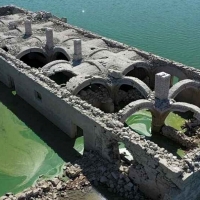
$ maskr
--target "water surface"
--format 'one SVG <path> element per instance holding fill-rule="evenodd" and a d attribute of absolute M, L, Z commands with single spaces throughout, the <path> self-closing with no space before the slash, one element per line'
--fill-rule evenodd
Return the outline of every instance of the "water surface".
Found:
<path fill-rule="evenodd" d="M 199 51 L 200 53 L 200 23 L 199 25 L 200 17 L 200 0 L 133 0 L 129 1 L 123 0 L 103 0 L 99 1 L 89 0 L 56 0 L 52 1 L 30 0 L 1 0 L 0 5 L 14 4 L 34 11 L 43 10 L 47 10 L 58 16 L 68 18 L 69 23 L 79 26 L 97 33 L 122 42 L 154 53 L 183 63 L 192 66 L 199 68 L 200 58 Z"/>

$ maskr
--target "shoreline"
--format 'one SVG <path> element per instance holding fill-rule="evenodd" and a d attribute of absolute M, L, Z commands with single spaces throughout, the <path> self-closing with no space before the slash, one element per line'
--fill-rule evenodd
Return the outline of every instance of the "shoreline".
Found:
<path fill-rule="evenodd" d="M 53 199 L 57 200 L 77 198 L 78 193 L 79 199 L 84 199 L 85 194 L 92 194 L 97 187 L 103 188 L 109 192 L 116 194 L 114 199 L 119 200 L 131 199 L 142 200 L 150 200 L 150 198 L 146 198 L 138 189 L 138 186 L 134 183 L 128 178 L 128 169 L 130 166 L 123 161 L 119 164 L 120 163 L 111 163 L 99 157 L 99 155 L 95 152 L 85 152 L 83 157 L 72 163 L 65 163 L 61 176 L 57 176 L 51 179 L 38 180 L 35 185 L 15 195 L 11 193 L 7 193 L 0 198 L 0 200 L 8 200 L 15 199 L 20 200 L 35 199 Z M 82 193 L 82 198 L 80 196 Z"/>

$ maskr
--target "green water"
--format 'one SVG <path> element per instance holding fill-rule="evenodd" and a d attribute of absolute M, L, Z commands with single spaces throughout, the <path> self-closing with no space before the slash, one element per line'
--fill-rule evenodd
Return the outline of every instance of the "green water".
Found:
<path fill-rule="evenodd" d="M 150 112 L 146 110 L 140 110 L 128 118 L 125 123 L 132 129 L 137 132 L 137 133 L 146 136 L 148 140 L 149 139 L 159 145 L 157 146 L 163 147 L 172 153 L 180 158 L 182 158 L 185 154 L 185 153 L 182 147 L 178 144 L 167 138 L 166 137 L 159 134 L 153 134 L 151 133 L 151 129 L 152 117 Z M 185 123 L 185 119 L 183 118 L 179 115 L 174 113 L 170 113 L 166 119 L 164 124 L 172 127 L 177 130 L 181 131 L 182 130 L 181 126 Z"/>
<path fill-rule="evenodd" d="M 125 0 L 103 0 L 99 1 L 91 0 L 53 0 L 55 1 L 48 0 L 44 1 L 38 0 L 1 0 L 0 5 L 13 4 L 35 11 L 42 10 L 47 10 L 61 17 L 67 17 L 69 22 L 70 23 L 122 42 L 154 53 L 162 56 L 168 58 L 199 68 L 200 58 L 199 54 L 200 50 L 200 24 L 199 26 L 200 16 L 199 12 L 200 8 L 200 0 L 133 0 L 129 1 Z"/>
<path fill-rule="evenodd" d="M 27 187 L 37 179 L 39 175 L 44 174 L 50 175 L 54 175 L 60 172 L 61 167 L 63 163 L 63 160 L 46 144 L 29 128 L 15 115 L 4 105 L 0 102 L 1 117 L 0 120 L 0 181 L 1 185 L 0 190 L 0 195 L 1 195 L 8 191 L 17 192 Z"/>
<path fill-rule="evenodd" d="M 54 176 L 61 173 L 64 161 L 66 162 L 75 160 L 79 154 L 78 151 L 83 152 L 83 138 L 79 138 L 75 141 L 71 139 L 35 110 L 18 96 L 17 97 L 16 92 L 9 89 L 0 82 L 0 196 L 9 191 L 15 193 L 19 192 L 32 185 L 42 173 L 46 177 Z"/>

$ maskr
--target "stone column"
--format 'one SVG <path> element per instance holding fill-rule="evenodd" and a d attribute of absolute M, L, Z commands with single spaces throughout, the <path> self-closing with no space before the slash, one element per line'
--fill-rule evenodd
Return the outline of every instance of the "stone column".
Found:
<path fill-rule="evenodd" d="M 24 25 L 25 23 L 25 35 L 28 36 L 32 35 L 32 28 L 31 21 L 29 20 L 25 20 Z"/>
<path fill-rule="evenodd" d="M 82 59 L 82 44 L 81 39 L 75 39 L 74 42 L 74 52 L 73 59 L 76 61 L 78 61 Z"/>
<path fill-rule="evenodd" d="M 168 98 L 169 91 L 171 80 L 171 75 L 164 72 L 160 72 L 155 75 L 155 105 L 154 105 L 156 110 L 152 114 L 152 132 L 154 133 L 158 133 L 160 132 L 162 127 L 169 112 L 170 111 L 165 112 L 164 110 L 168 108 L 168 106 L 170 106 Z"/>
<path fill-rule="evenodd" d="M 51 28 L 47 28 L 46 31 L 46 46 L 48 49 L 52 49 L 54 47 L 53 34 L 53 29 Z"/>
<path fill-rule="evenodd" d="M 164 72 L 160 72 L 155 75 L 155 97 L 161 100 L 166 99 L 168 99 L 169 89 L 170 87 L 171 75 Z"/>
<path fill-rule="evenodd" d="M 167 117 L 169 113 L 169 111 L 161 114 L 159 113 L 152 113 L 152 121 L 151 132 L 154 133 L 159 133 L 161 131 L 163 124 L 164 126 L 165 120 Z"/>

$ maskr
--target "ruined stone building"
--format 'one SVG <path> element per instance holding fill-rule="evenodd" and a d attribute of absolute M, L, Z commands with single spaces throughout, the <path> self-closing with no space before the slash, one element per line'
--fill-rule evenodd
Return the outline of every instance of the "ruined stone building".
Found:
<path fill-rule="evenodd" d="M 147 109 L 152 112 L 152 129 L 155 134 L 159 133 L 168 114 L 173 111 L 184 112 L 189 111 L 193 113 L 193 117 L 200 121 L 200 71 L 196 69 L 160 57 L 117 42 L 68 24 L 65 18 L 60 19 L 47 12 L 32 12 L 12 6 L 0 7 L 0 81 L 9 87 L 15 89 L 17 94 L 72 138 L 76 137 L 78 131 L 83 133 L 85 150 L 93 150 L 97 152 L 103 157 L 115 163 L 119 158 L 118 142 L 122 142 L 134 158 L 134 162 L 129 171 L 129 177 L 138 185 L 140 190 L 153 199 L 172 200 L 195 199 L 200 192 L 200 154 L 198 144 L 181 160 L 165 149 L 160 147 L 155 143 L 138 134 L 124 125 L 125 120 L 138 110 Z M 178 141 L 183 143 L 187 146 L 189 139 L 187 138 Z M 173 85 L 175 79 L 179 81 Z"/>

